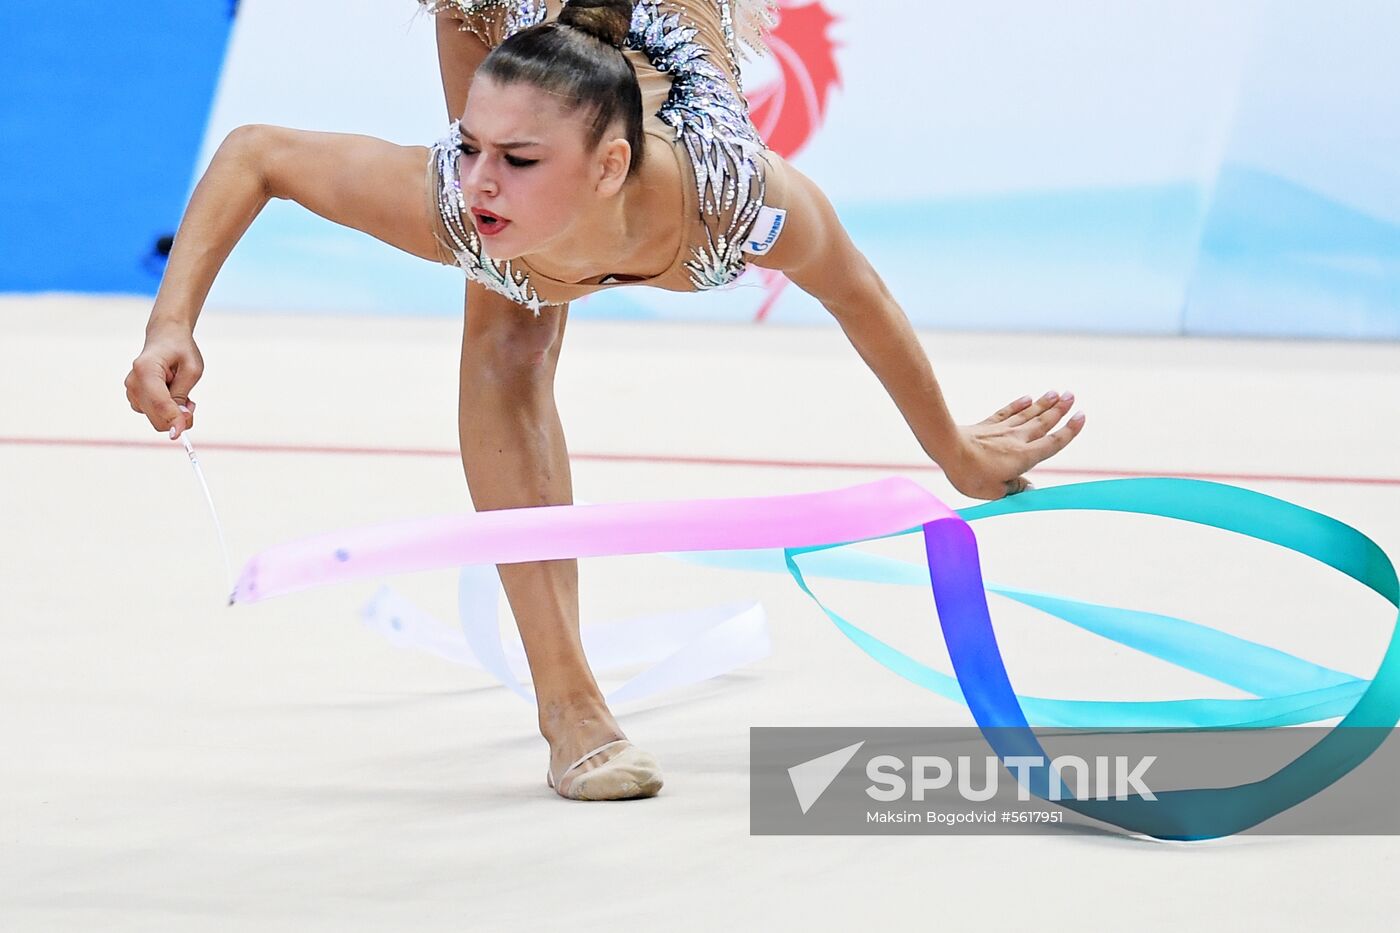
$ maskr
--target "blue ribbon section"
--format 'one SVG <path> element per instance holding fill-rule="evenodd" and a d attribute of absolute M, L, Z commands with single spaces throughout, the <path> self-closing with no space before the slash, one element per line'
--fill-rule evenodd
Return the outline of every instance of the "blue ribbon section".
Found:
<path fill-rule="evenodd" d="M 1392 562 L 1370 538 L 1342 522 L 1276 498 L 1229 485 L 1189 479 L 1149 478 L 1100 481 L 1039 489 L 959 511 L 957 516 L 886 537 L 923 533 L 928 565 L 913 564 L 848 549 L 857 542 L 780 551 L 703 552 L 676 556 L 695 563 L 763 571 L 787 571 L 845 636 L 884 667 L 942 696 L 966 704 L 999 757 L 1034 756 L 1049 761 L 1030 725 L 1092 729 L 1219 729 L 1292 725 L 1342 717 L 1341 722 L 1303 755 L 1266 779 L 1235 787 L 1161 791 L 1155 799 L 1079 800 L 1052 797 L 1049 766 L 1024 769 L 1031 793 L 1125 829 L 1167 839 L 1208 839 L 1245 830 L 1321 791 L 1364 761 L 1400 720 L 1400 651 L 1394 630 L 1376 675 L 1369 680 L 1319 666 L 1290 654 L 1171 616 L 1086 602 L 983 583 L 971 521 L 1032 511 L 1097 510 L 1153 515 L 1219 528 L 1282 546 L 1331 566 L 1365 585 L 1400 610 L 1400 589 Z M 985 598 L 988 592 L 1028 605 L 1115 642 L 1252 694 L 1254 699 L 1193 699 L 1169 701 L 1076 701 L 1017 695 L 1002 660 Z M 808 585 L 806 576 L 931 587 L 955 677 L 926 666 L 866 632 L 826 606 Z"/>

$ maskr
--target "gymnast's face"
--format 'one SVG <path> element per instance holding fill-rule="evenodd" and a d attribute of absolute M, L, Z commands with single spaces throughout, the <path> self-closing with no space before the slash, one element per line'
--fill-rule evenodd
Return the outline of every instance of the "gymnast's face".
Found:
<path fill-rule="evenodd" d="M 459 161 L 462 191 L 473 223 L 489 256 L 500 261 L 545 252 L 565 241 L 603 200 L 616 195 L 626 178 L 626 152 L 618 169 L 615 143 L 607 133 L 597 146 L 589 146 L 585 111 L 569 112 L 547 93 L 525 83 L 503 84 L 481 74 L 473 82 L 460 124 L 463 140 Z"/>

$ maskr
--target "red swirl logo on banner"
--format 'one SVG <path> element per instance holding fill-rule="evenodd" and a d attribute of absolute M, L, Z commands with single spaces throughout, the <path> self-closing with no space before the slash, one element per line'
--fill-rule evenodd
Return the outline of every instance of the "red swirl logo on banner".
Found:
<path fill-rule="evenodd" d="M 779 7 L 777 25 L 765 36 L 771 55 L 779 70 L 778 76 L 747 93 L 752 121 L 769 147 L 783 157 L 790 159 L 803 149 L 823 124 L 831 93 L 840 83 L 840 72 L 836 57 L 836 44 L 829 35 L 829 28 L 838 20 L 819 2 L 798 4 L 784 1 Z M 757 273 L 767 295 L 753 318 L 759 324 L 766 319 L 787 285 L 788 279 L 780 272 L 758 268 Z"/>
<path fill-rule="evenodd" d="M 747 93 L 752 121 L 769 147 L 785 158 L 792 158 L 803 148 L 823 123 L 831 91 L 840 85 L 840 74 L 835 55 L 836 46 L 829 35 L 829 27 L 838 20 L 818 2 L 799 5 L 783 4 L 779 10 L 779 21 L 765 38 L 781 75 Z"/>

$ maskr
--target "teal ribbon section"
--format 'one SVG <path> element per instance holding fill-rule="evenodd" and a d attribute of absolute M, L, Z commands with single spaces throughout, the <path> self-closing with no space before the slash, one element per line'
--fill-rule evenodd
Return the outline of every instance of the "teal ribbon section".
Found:
<path fill-rule="evenodd" d="M 959 511 L 957 516 L 885 537 L 924 533 L 927 565 L 912 564 L 849 549 L 856 542 L 774 551 L 705 552 L 675 556 L 706 565 L 789 573 L 845 636 L 884 667 L 942 696 L 966 704 L 1000 757 L 1044 755 L 1028 725 L 1097 729 L 1215 729 L 1293 725 L 1341 717 L 1342 721 L 1305 754 L 1265 780 L 1238 787 L 1164 791 L 1154 800 L 1056 800 L 1060 804 L 1134 831 L 1169 839 L 1203 839 L 1242 831 L 1315 794 L 1360 764 L 1400 722 L 1400 653 L 1395 630 L 1376 674 L 1370 680 L 1332 670 L 1275 649 L 1167 615 L 1085 602 L 983 582 L 970 521 L 1035 511 L 1096 510 L 1154 515 L 1218 528 L 1286 547 L 1341 571 L 1400 608 L 1400 588 L 1393 563 L 1371 539 L 1343 522 L 1279 499 L 1226 484 L 1187 479 L 1149 478 L 1100 481 L 1039 489 Z M 985 599 L 988 592 L 1025 604 L 1130 648 L 1252 694 L 1254 698 L 1100 702 L 1016 695 L 1001 660 Z M 807 584 L 807 576 L 931 587 L 956 677 L 926 666 L 873 636 L 826 606 Z M 1039 796 L 1050 800 L 1049 771 L 1030 769 L 1028 787 Z"/>

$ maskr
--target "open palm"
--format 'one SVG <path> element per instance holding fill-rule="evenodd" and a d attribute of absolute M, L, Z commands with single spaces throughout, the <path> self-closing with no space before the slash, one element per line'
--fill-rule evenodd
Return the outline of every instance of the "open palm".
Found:
<path fill-rule="evenodd" d="M 989 500 L 1024 491 L 1032 486 L 1023 474 L 1037 464 L 1059 452 L 1079 434 L 1085 422 L 1084 413 L 1078 413 L 1057 430 L 1053 430 L 1069 411 L 1074 401 L 1074 395 L 1051 392 L 1034 401 L 1026 397 L 1014 401 L 977 424 L 959 427 L 960 447 L 944 466 L 944 473 L 957 491 L 972 498 Z"/>

